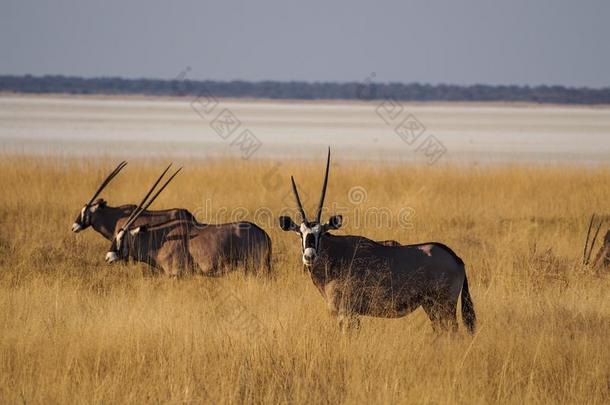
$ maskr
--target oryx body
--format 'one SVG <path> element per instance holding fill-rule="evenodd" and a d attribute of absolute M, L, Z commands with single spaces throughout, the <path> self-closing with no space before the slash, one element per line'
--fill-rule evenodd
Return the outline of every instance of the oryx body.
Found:
<path fill-rule="evenodd" d="M 441 243 L 428 243 L 413 245 L 401 245 L 394 241 L 377 242 L 361 236 L 344 236 L 332 235 L 327 231 L 341 228 L 342 216 L 333 216 L 324 225 L 320 221 L 327 183 L 330 159 L 329 151 L 323 188 L 316 219 L 309 222 L 302 207 L 294 178 L 292 185 L 302 221 L 298 226 L 290 217 L 280 217 L 280 227 L 286 231 L 295 231 L 302 237 L 302 261 L 313 282 L 323 296 L 331 313 L 336 316 L 343 330 L 358 322 L 359 315 L 389 318 L 403 317 L 422 305 L 436 329 L 457 329 L 456 310 L 458 299 L 462 293 L 462 312 L 464 324 L 470 332 L 474 331 L 476 319 L 463 262 L 451 249 Z"/>
<path fill-rule="evenodd" d="M 342 322 L 352 322 L 357 315 L 392 318 L 404 316 L 421 306 L 436 326 L 456 328 L 456 308 L 460 292 L 462 292 L 462 309 L 466 326 L 470 329 L 474 329 L 474 315 L 463 261 L 449 248 L 439 243 L 429 243 L 414 245 L 392 246 L 383 245 L 362 236 L 340 236 L 326 233 L 321 236 L 316 259 L 314 265 L 306 266 L 313 282 L 323 296 L 330 311 Z"/>
<path fill-rule="evenodd" d="M 401 246 L 401 243 L 397 241 L 393 240 L 385 240 L 381 241 L 375 241 L 379 244 L 386 246 Z"/>
<path fill-rule="evenodd" d="M 177 276 L 188 273 L 197 273 L 212 276 L 219 275 L 226 271 L 243 267 L 247 272 L 271 274 L 272 243 L 267 233 L 255 224 L 248 222 L 241 222 L 222 224 L 204 224 L 191 221 L 176 220 L 157 225 L 135 226 L 126 231 L 121 230 L 114 239 L 107 256 L 107 261 L 111 262 L 129 257 L 135 260 L 146 263 L 168 275 Z"/>

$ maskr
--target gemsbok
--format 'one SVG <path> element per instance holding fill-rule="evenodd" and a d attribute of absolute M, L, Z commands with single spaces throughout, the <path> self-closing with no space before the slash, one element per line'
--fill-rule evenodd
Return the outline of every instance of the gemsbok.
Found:
<path fill-rule="evenodd" d="M 261 273 L 271 276 L 272 245 L 271 240 L 267 233 L 255 224 L 246 221 L 223 224 L 205 224 L 190 220 L 172 220 L 159 224 L 151 225 L 147 224 L 137 225 L 138 218 L 158 196 L 178 172 L 174 173 L 157 192 L 154 196 L 147 200 L 158 182 L 164 176 L 165 171 L 131 216 L 126 219 L 120 219 L 117 225 L 118 229 L 112 240 L 111 246 L 106 255 L 106 261 L 110 263 L 131 258 L 137 261 L 146 263 L 155 269 L 171 276 L 180 276 L 186 273 L 197 273 L 210 276 L 218 276 L 226 271 L 242 268 L 249 273 Z"/>
<path fill-rule="evenodd" d="M 120 219 L 126 219 L 133 213 L 137 206 L 132 204 L 128 205 L 122 205 L 117 207 L 109 206 L 104 199 L 96 199 L 105 188 L 123 168 L 127 165 L 127 161 L 123 161 L 113 170 L 101 184 L 90 200 L 83 207 L 72 225 L 72 231 L 76 233 L 91 227 L 105 238 L 111 241 L 117 230 L 117 224 Z M 157 224 L 171 220 L 180 219 L 187 221 L 195 221 L 194 217 L 187 209 L 169 209 L 157 211 L 147 211 L 143 212 L 136 225 L 151 224 Z"/>
<path fill-rule="evenodd" d="M 392 241 L 386 241 L 384 245 L 362 236 L 338 236 L 328 232 L 340 228 L 342 224 L 342 215 L 332 215 L 327 223 L 321 223 L 321 217 L 328 181 L 330 158 L 329 148 L 321 195 L 315 219 L 308 219 L 300 199 L 295 180 L 291 175 L 292 187 L 301 221 L 298 225 L 288 216 L 279 216 L 280 228 L 285 231 L 293 231 L 300 235 L 303 265 L 323 297 L 332 315 L 336 317 L 343 332 L 359 325 L 359 316 L 390 318 L 402 317 L 422 306 L 433 324 L 435 330 L 457 330 L 456 306 L 461 292 L 462 296 L 462 316 L 464 324 L 470 333 L 475 331 L 476 317 L 463 262 L 451 249 L 440 243 L 426 243 L 414 245 L 397 245 Z"/>
<path fill-rule="evenodd" d="M 604 222 L 601 218 L 597 224 L 590 246 L 589 242 L 595 219 L 595 214 L 593 214 L 590 221 L 584 248 L 583 257 L 583 264 L 586 266 L 590 264 L 591 257 L 600 229 Z M 602 245 L 595 257 L 591 265 L 592 269 L 604 268 L 610 266 L 610 230 L 608 230 L 604 237 Z"/>

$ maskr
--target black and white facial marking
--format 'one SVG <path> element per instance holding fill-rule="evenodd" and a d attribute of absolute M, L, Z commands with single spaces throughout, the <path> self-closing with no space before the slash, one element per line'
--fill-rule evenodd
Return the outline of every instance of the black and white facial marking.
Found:
<path fill-rule="evenodd" d="M 280 217 L 280 227 L 285 231 L 293 231 L 298 233 L 301 237 L 302 257 L 303 264 L 309 267 L 314 265 L 320 250 L 322 236 L 330 230 L 338 229 L 341 227 L 342 219 L 340 215 L 330 217 L 329 223 L 321 224 L 317 222 L 302 222 L 299 227 L 290 217 L 284 216 Z"/>
<path fill-rule="evenodd" d="M 77 233 L 85 229 L 89 226 L 90 226 L 90 215 L 89 206 L 85 205 L 81 210 L 80 214 L 77 217 L 72 226 L 72 231 L 76 233 Z"/>
<path fill-rule="evenodd" d="M 113 263 L 119 260 L 127 260 L 129 256 L 129 244 L 127 240 L 126 240 L 128 236 L 135 236 L 139 234 L 142 228 L 143 227 L 137 227 L 128 231 L 121 229 L 114 238 L 111 246 L 105 257 L 106 262 L 109 264 Z"/>
<path fill-rule="evenodd" d="M 91 226 L 92 217 L 95 212 L 101 208 L 105 207 L 106 203 L 102 198 L 89 205 L 87 204 L 84 205 L 72 226 L 72 231 L 77 233 Z"/>
<path fill-rule="evenodd" d="M 302 257 L 303 263 L 307 266 L 313 265 L 317 257 L 321 237 L 323 233 L 323 229 L 322 225 L 315 223 L 310 224 L 306 223 L 301 223 L 299 230 L 302 240 Z"/>
<path fill-rule="evenodd" d="M 125 235 L 125 232 L 122 228 L 113 239 L 111 246 L 105 257 L 106 262 L 109 264 L 113 263 L 121 259 L 121 256 L 123 244 L 123 240 Z"/>

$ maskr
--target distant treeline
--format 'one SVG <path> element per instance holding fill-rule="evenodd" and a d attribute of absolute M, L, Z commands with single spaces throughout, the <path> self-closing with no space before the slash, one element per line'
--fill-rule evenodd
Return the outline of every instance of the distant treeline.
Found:
<path fill-rule="evenodd" d="M 368 100 L 390 98 L 402 101 L 496 101 L 575 104 L 610 104 L 610 87 L 601 89 L 581 88 L 569 88 L 561 86 L 508 86 L 474 85 L 469 86 L 390 83 L 358 82 L 338 83 L 334 82 L 264 81 L 257 82 L 239 81 L 211 81 L 140 79 L 106 78 L 88 78 L 57 76 L 13 76 L 5 75 L 0 77 L 0 92 L 35 93 L 102 94 L 113 95 L 134 94 L 172 96 L 197 96 L 205 92 L 217 97 L 318 100 L 323 99 Z"/>

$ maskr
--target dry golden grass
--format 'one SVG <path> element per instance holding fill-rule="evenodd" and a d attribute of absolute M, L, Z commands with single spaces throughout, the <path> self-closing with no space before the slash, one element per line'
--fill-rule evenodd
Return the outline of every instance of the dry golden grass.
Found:
<path fill-rule="evenodd" d="M 281 232 L 274 223 L 262 223 L 274 241 L 274 265 L 280 275 L 273 281 L 234 274 L 214 282 L 201 276 L 177 280 L 154 276 L 142 265 L 106 266 L 103 258 L 109 244 L 92 230 L 77 235 L 69 232 L 73 220 L 102 177 L 117 163 L 113 160 L 68 160 L 3 157 L 0 167 L 0 395 L 1 403 L 131 403 L 154 402 L 185 403 L 608 403 L 610 399 L 610 272 L 592 272 L 579 265 L 588 217 L 592 212 L 605 213 L 610 193 L 610 172 L 607 168 L 531 167 L 425 167 L 360 164 L 336 159 L 331 172 L 327 207 L 340 204 L 347 224 L 340 234 L 356 233 L 379 239 L 394 238 L 406 244 L 432 240 L 447 243 L 465 260 L 479 323 L 477 334 L 435 337 L 422 310 L 398 320 L 364 318 L 359 333 L 342 337 L 319 294 L 300 266 L 297 236 Z M 273 162 L 219 161 L 208 163 L 192 161 L 152 208 L 186 207 L 203 220 L 222 216 L 222 208 L 244 207 L 251 221 L 257 208 L 266 205 L 276 216 L 289 203 L 289 173 L 294 173 L 312 208 L 322 180 L 323 162 L 283 162 L 280 186 L 272 174 Z M 102 195 L 112 204 L 136 202 L 163 166 L 163 161 L 133 161 Z M 355 215 L 373 207 L 389 209 L 393 216 L 391 224 L 357 223 Z M 399 226 L 396 218 L 403 207 L 413 207 L 412 229 Z M 349 203 L 348 191 L 356 185 L 367 191 L 366 201 L 359 205 Z M 255 318 L 263 327 L 258 335 L 241 321 Z M 223 306 L 237 304 L 247 312 L 236 315 Z"/>

